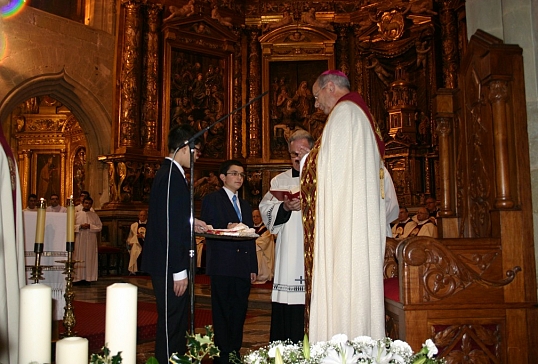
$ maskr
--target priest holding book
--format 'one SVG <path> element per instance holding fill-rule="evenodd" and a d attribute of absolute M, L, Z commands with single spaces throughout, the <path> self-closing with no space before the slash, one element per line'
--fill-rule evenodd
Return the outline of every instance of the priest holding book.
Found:
<path fill-rule="evenodd" d="M 305 298 L 303 230 L 300 197 L 289 199 L 287 194 L 280 195 L 277 191 L 294 191 L 299 187 L 300 181 L 299 176 L 300 160 L 312 147 L 314 143 L 312 136 L 306 131 L 300 129 L 291 135 L 288 144 L 292 164 L 292 168 L 272 178 L 270 191 L 263 198 L 259 206 L 263 221 L 271 233 L 277 235 L 275 255 L 275 266 L 274 281 L 272 293 L 272 307 L 270 337 L 270 341 L 291 339 L 294 343 L 303 340 L 304 334 L 304 310 Z"/>

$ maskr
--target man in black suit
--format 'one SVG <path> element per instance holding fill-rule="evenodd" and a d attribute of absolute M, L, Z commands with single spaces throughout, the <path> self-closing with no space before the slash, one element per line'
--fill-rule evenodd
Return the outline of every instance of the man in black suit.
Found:
<path fill-rule="evenodd" d="M 221 351 L 220 358 L 215 358 L 218 363 L 229 363 L 229 357 L 233 352 L 239 359 L 239 351 L 242 345 L 243 327 L 246 315 L 251 284 L 256 280 L 257 270 L 257 263 L 255 239 L 246 241 L 213 239 L 206 239 L 207 259 L 206 267 L 207 273 L 211 278 L 211 293 L 212 313 L 215 338 L 215 343 Z M 224 187 L 206 196 L 202 203 L 201 218 L 208 224 L 217 229 L 229 229 L 241 222 L 249 227 L 253 227 L 252 212 L 251 208 L 247 202 L 239 198 L 237 191 L 241 188 L 245 177 L 244 168 L 241 162 L 234 160 L 227 160 L 220 166 L 219 177 Z"/>
<path fill-rule="evenodd" d="M 164 160 L 154 179 L 151 190 L 146 234 L 142 262 L 145 271 L 151 275 L 157 306 L 158 316 L 155 346 L 155 355 L 159 363 L 167 363 L 170 356 L 174 353 L 184 354 L 186 349 L 186 340 L 185 336 L 188 329 L 188 313 L 189 299 L 187 295 L 190 241 L 190 196 L 185 175 L 184 168 L 190 167 L 190 149 L 185 144 L 196 132 L 190 125 L 181 125 L 170 130 L 168 137 L 168 146 L 169 154 Z M 206 232 L 206 223 L 195 218 L 195 232 Z M 199 156 L 199 149 L 202 142 L 196 141 L 195 161 Z"/>

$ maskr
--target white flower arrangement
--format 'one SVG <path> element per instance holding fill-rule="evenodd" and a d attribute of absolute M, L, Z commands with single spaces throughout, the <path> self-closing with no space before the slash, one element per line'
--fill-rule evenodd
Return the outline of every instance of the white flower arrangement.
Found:
<path fill-rule="evenodd" d="M 289 341 L 275 341 L 264 347 L 250 353 L 242 358 L 245 364 L 355 364 L 359 363 L 380 364 L 438 364 L 447 363 L 442 359 L 434 359 L 438 351 L 433 342 L 429 339 L 424 343 L 422 348 L 418 353 L 414 354 L 411 348 L 406 342 L 399 340 L 394 341 L 389 338 L 375 340 L 367 336 L 360 336 L 350 341 L 346 335 L 340 334 L 332 337 L 330 341 L 324 342 L 318 342 L 310 345 L 306 336 L 303 343 L 295 344 Z"/>

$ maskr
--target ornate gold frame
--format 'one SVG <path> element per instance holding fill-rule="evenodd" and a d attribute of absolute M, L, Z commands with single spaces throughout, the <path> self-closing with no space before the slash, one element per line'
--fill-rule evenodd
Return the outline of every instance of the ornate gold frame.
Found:
<path fill-rule="evenodd" d="M 217 120 L 222 116 L 230 112 L 233 108 L 233 42 L 236 37 L 226 28 L 216 25 L 204 17 L 191 17 L 177 22 L 169 22 L 164 25 L 163 30 L 165 41 L 163 63 L 163 81 L 162 124 L 163 146 L 166 147 L 166 136 L 172 122 L 171 117 L 172 107 L 175 107 L 172 95 L 174 88 L 174 70 L 177 66 L 177 56 L 188 58 L 189 62 L 200 63 L 203 72 L 207 72 L 209 65 L 218 66 L 222 72 L 223 89 L 218 91 L 223 93 L 222 98 L 222 110 L 213 118 Z M 227 119 L 222 121 L 220 128 L 224 128 L 224 142 L 221 146 L 223 153 L 210 156 L 206 153 L 202 155 L 202 160 L 213 161 L 230 158 L 230 148 L 232 137 L 232 129 L 230 121 Z M 199 29 L 201 23 L 205 25 L 205 33 L 197 33 L 195 29 Z M 213 133 L 219 128 L 219 124 L 212 129 Z M 195 125 L 199 120 L 194 120 Z M 223 39 L 229 40 L 223 43 Z"/>
<path fill-rule="evenodd" d="M 63 159 L 61 150 L 50 149 L 52 150 L 34 150 L 31 162 L 32 177 L 31 184 L 31 193 L 36 193 L 39 198 L 44 197 L 48 203 L 51 193 L 57 193 L 61 198 L 65 196 L 65 172 L 66 168 L 65 163 L 65 153 Z M 48 178 L 56 178 L 52 181 L 47 181 L 44 177 L 42 182 L 41 173 L 48 173 Z M 43 183 L 54 183 L 53 190 L 49 188 L 43 189 Z M 51 160 L 52 166 L 47 166 L 49 157 Z M 48 168 L 48 172 L 43 169 Z M 62 200 L 61 202 L 62 206 L 64 204 Z"/>
<path fill-rule="evenodd" d="M 298 25 L 288 25 L 274 30 L 260 37 L 263 58 L 262 67 L 262 80 L 263 90 L 271 90 L 272 79 L 271 68 L 279 67 L 277 63 L 284 62 L 288 65 L 295 67 L 303 62 L 314 62 L 312 69 L 319 74 L 320 65 L 325 61 L 325 69 L 333 69 L 335 65 L 334 47 L 337 35 L 324 29 Z M 264 137 L 263 144 L 263 160 L 275 163 L 287 163 L 289 159 L 286 152 L 284 159 L 284 154 L 280 153 L 279 158 L 271 158 L 272 129 L 270 117 L 271 97 L 264 97 L 262 103 L 263 133 Z M 310 82 L 309 87 L 311 87 L 317 76 L 310 75 L 308 70 L 304 70 L 304 77 Z"/>

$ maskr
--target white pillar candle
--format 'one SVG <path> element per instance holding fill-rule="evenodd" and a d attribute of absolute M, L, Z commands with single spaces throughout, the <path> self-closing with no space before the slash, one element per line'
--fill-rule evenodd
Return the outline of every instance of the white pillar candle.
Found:
<path fill-rule="evenodd" d="M 84 338 L 78 337 L 67 337 L 60 340 L 56 342 L 56 364 L 87 364 L 89 360 L 88 349 L 88 340 Z"/>
<path fill-rule="evenodd" d="M 127 364 L 136 364 L 136 344 L 137 322 L 137 287 L 128 283 L 116 283 L 107 287 L 106 302 L 106 318 L 105 343 L 108 347 L 112 356 L 116 355 L 121 350 L 122 363 Z"/>
<path fill-rule="evenodd" d="M 19 363 L 29 363 L 33 362 L 44 363 L 51 363 L 51 342 L 52 320 L 52 288 L 44 284 L 37 283 L 25 286 L 20 291 L 19 352 Z"/>

